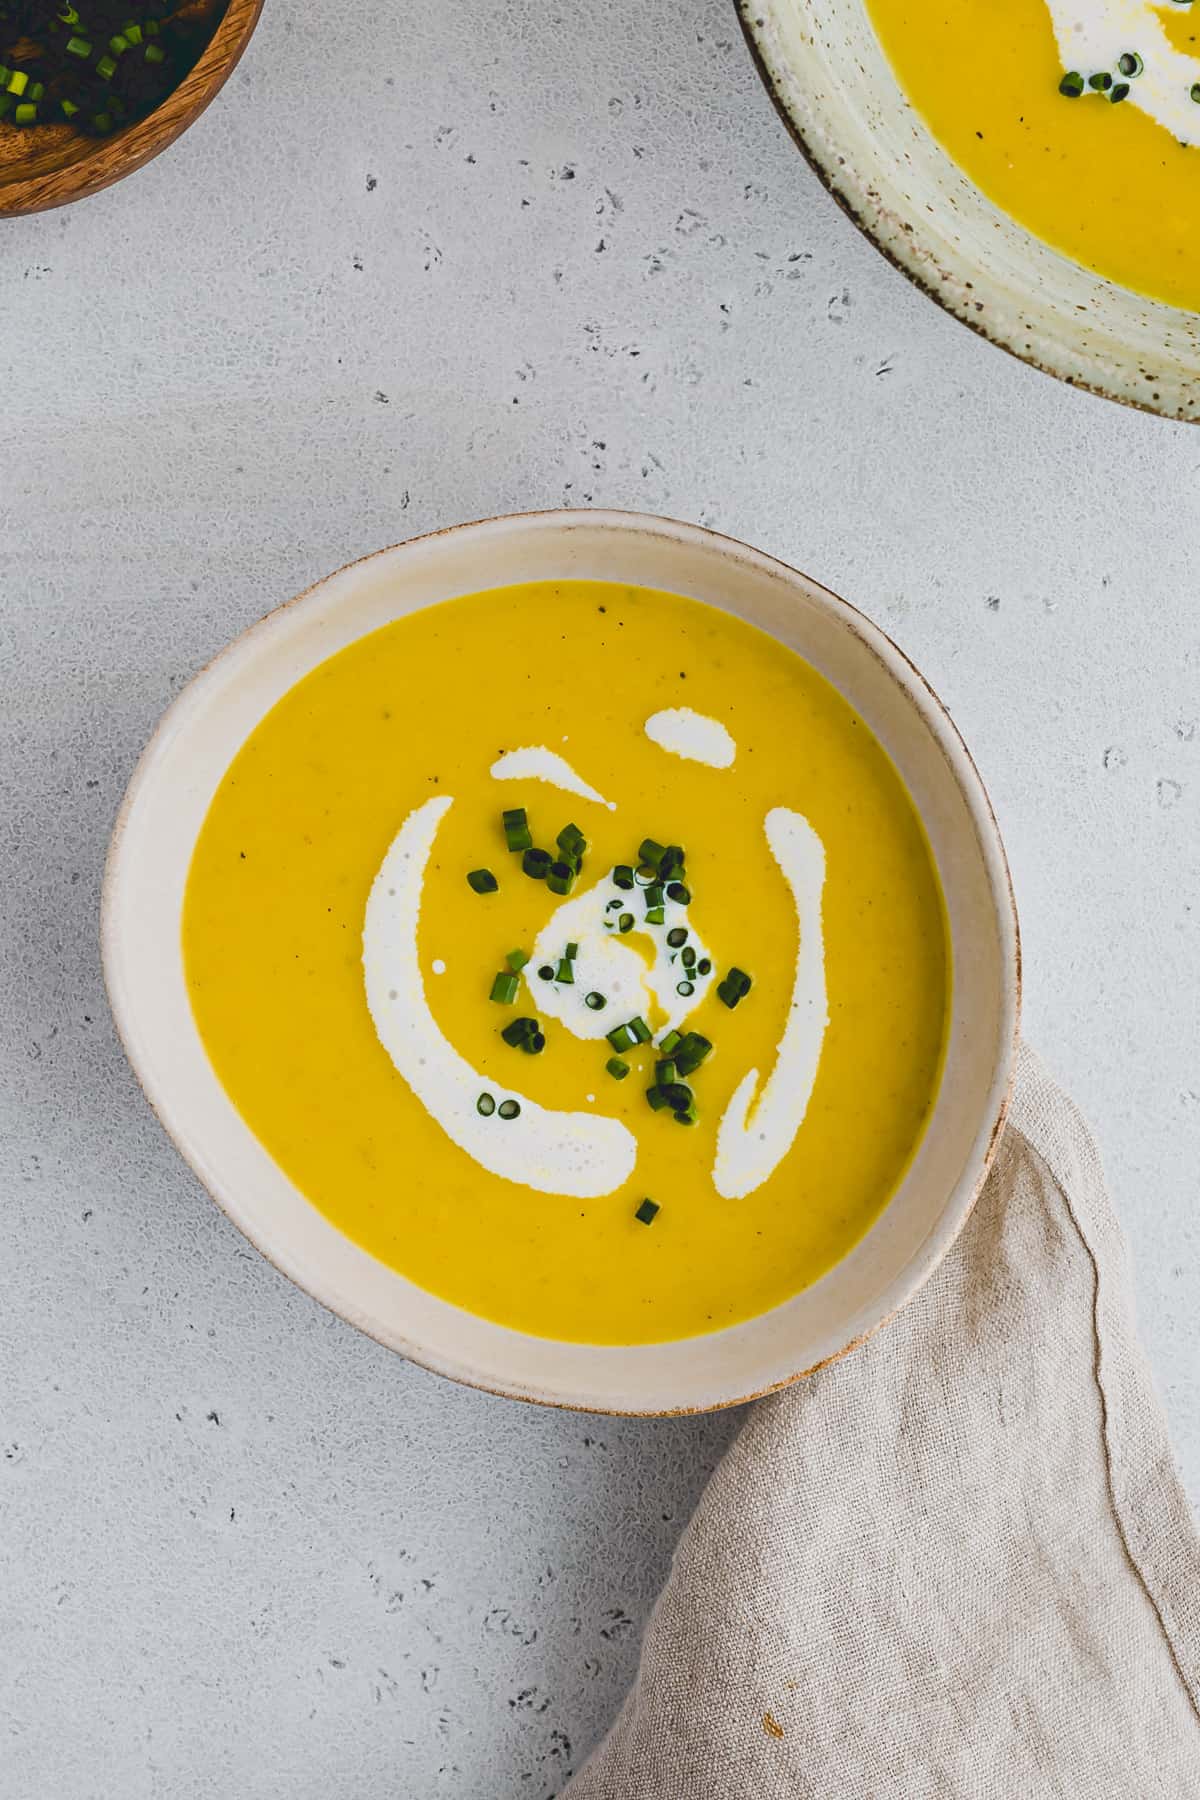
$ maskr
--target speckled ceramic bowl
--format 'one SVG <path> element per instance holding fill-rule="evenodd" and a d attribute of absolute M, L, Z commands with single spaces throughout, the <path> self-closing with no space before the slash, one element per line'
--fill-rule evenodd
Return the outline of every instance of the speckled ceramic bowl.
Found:
<path fill-rule="evenodd" d="M 381 1342 L 438 1372 L 493 1391 L 542 1402 L 624 1413 L 661 1413 L 716 1408 L 781 1385 L 854 1345 L 900 1307 L 930 1274 L 964 1222 L 987 1170 L 1007 1107 L 1017 1028 L 1019 968 L 1017 925 L 1002 846 L 983 786 L 955 728 L 918 672 L 870 621 L 806 577 L 746 547 L 692 526 L 617 512 L 555 512 L 474 523 L 385 550 L 335 574 L 246 633 L 190 684 L 167 713 L 135 772 L 114 832 L 103 900 L 103 957 L 112 1007 L 128 1055 L 167 1131 L 225 1211 L 266 1256 L 310 1294 Z M 416 1286 L 351 1243 L 303 1197 L 244 1124 L 209 1065 L 188 1002 L 181 948 L 181 904 L 194 843 L 215 790 L 245 738 L 289 688 L 332 653 L 396 617 L 450 596 L 524 580 L 586 578 L 643 584 L 688 594 L 747 618 L 801 652 L 843 692 L 887 748 L 916 802 L 936 855 L 947 901 L 955 964 L 953 1011 L 944 1079 L 928 1130 L 902 1185 L 878 1223 L 841 1263 L 807 1291 L 748 1323 L 694 1340 L 629 1348 L 560 1343 L 520 1334 L 460 1310 Z"/>
<path fill-rule="evenodd" d="M 735 0 L 745 32 L 768 89 L 800 148 L 835 198 L 885 255 L 947 310 L 1003 348 L 1073 385 L 1170 417 L 1193 420 L 1200 416 L 1200 317 L 1134 294 L 1070 262 L 991 204 L 941 148 L 903 93 L 874 34 L 863 0 Z"/>

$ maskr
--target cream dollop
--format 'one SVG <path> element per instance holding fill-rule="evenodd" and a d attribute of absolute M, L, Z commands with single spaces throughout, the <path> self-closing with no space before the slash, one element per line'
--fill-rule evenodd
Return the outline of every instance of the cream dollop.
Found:
<path fill-rule="evenodd" d="M 503 753 L 491 767 L 490 774 L 495 780 L 540 780 L 604 806 L 611 811 L 616 809 L 616 803 L 607 800 L 579 776 L 565 758 L 543 746 L 528 746 Z"/>
<path fill-rule="evenodd" d="M 637 1139 L 618 1121 L 583 1112 L 551 1112 L 515 1089 L 484 1078 L 445 1040 L 428 1006 L 418 958 L 418 927 L 424 877 L 439 825 L 453 799 L 441 795 L 424 803 L 406 818 L 384 858 L 368 897 L 363 934 L 363 971 L 368 1005 L 380 1042 L 416 1097 L 458 1147 L 491 1173 L 541 1192 L 585 1198 L 611 1193 L 630 1177 L 636 1160 Z M 478 1114 L 476 1102 L 483 1091 L 520 1101 L 520 1115 L 511 1121 Z"/>
<path fill-rule="evenodd" d="M 737 745 L 726 727 L 717 720 L 685 707 L 658 711 L 646 721 L 645 732 L 652 742 L 680 757 L 700 762 L 719 769 L 730 768 L 735 760 Z"/>
<path fill-rule="evenodd" d="M 1125 52 L 1135 52 L 1142 58 L 1143 70 L 1128 82 L 1129 92 L 1123 104 L 1134 104 L 1183 143 L 1200 145 L 1200 107 L 1191 98 L 1191 88 L 1200 76 L 1200 60 L 1173 47 L 1157 9 L 1144 0 L 1047 0 L 1063 69 L 1080 73 L 1086 81 L 1091 74 L 1107 70 L 1115 83 L 1127 80 L 1118 70 L 1117 59 Z M 1111 104 L 1106 95 L 1087 92 L 1078 103 Z"/>
<path fill-rule="evenodd" d="M 765 819 L 767 841 L 793 894 L 799 929 L 796 969 L 787 1020 L 772 1070 L 755 1105 L 758 1069 L 749 1070 L 734 1092 L 719 1124 L 713 1182 L 722 1197 L 743 1198 L 765 1182 L 791 1147 L 804 1120 L 819 1065 L 828 1019 L 822 920 L 825 855 L 821 841 L 803 816 L 784 808 L 771 809 Z"/>

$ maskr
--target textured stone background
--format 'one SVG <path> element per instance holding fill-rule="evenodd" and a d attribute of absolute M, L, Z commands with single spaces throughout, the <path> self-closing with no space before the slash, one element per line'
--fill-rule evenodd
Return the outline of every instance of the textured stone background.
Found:
<path fill-rule="evenodd" d="M 4 226 L 0 310 L 4 446 L 0 470 L 0 935 L 0 1448 L 0 1793 L 4 1800 L 379 1800 L 550 1795 L 606 1724 L 633 1669 L 638 1632 L 682 1522 L 736 1421 L 620 1423 L 541 1413 L 452 1388 L 402 1364 L 295 1293 L 225 1225 L 150 1118 L 112 1036 L 96 961 L 97 888 L 109 825 L 138 752 L 166 701 L 234 632 L 335 565 L 410 533 L 503 510 L 596 502 L 708 522 L 794 562 L 872 612 L 924 666 L 972 742 L 1005 828 L 1025 917 L 1029 1034 L 1095 1118 L 1136 1256 L 1144 1327 L 1193 1497 L 1200 1499 L 1200 1066 L 1200 689 L 1196 678 L 1200 435 L 1067 391 L 971 337 L 889 269 L 827 199 L 775 121 L 724 0 L 464 0 L 271 3 L 249 55 L 225 95 L 178 148 L 126 184 L 75 209 Z"/>

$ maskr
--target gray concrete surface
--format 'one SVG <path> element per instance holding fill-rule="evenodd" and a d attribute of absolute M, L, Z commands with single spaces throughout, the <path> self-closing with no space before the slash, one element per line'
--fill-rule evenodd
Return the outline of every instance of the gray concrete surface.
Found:
<path fill-rule="evenodd" d="M 151 1119 L 112 1035 L 97 965 L 96 912 L 104 845 L 126 778 L 161 708 L 232 633 L 333 566 L 413 532 L 503 510 L 596 502 L 706 521 L 793 561 L 874 613 L 925 668 L 975 748 L 1006 831 L 1024 914 L 1030 1035 L 1094 1118 L 1136 1257 L 1143 1326 L 1193 1498 L 1200 1498 L 1200 1016 L 1200 704 L 1197 577 L 1200 435 L 1063 389 L 970 336 L 889 269 L 821 191 L 774 118 L 724 0 L 301 4 L 270 0 L 258 38 L 225 96 L 177 149 L 126 184 L 75 209 L 4 226 L 0 275 L 0 773 L 3 900 L 0 921 L 0 1795 L 5 1800 L 380 1800 L 551 1795 L 605 1726 L 634 1667 L 638 1633 L 680 1526 L 736 1421 L 625 1424 L 534 1412 L 445 1385 L 389 1357 L 292 1290 L 225 1225 Z"/>

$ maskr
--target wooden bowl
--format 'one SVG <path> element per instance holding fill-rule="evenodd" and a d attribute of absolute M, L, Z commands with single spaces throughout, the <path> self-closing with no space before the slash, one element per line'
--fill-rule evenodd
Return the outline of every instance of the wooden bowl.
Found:
<path fill-rule="evenodd" d="M 996 1149 L 1011 1084 L 1019 1007 L 1019 933 L 1001 840 L 982 783 L 956 729 L 927 684 L 897 648 L 860 613 L 806 577 L 758 552 L 692 525 L 617 512 L 561 511 L 460 526 L 380 552 L 333 575 L 238 638 L 177 697 L 138 766 L 115 828 L 104 888 L 102 932 L 104 966 L 114 1017 L 133 1067 L 167 1131 L 230 1218 L 279 1269 L 350 1323 L 429 1369 L 496 1393 L 596 1411 L 645 1414 L 703 1410 L 757 1396 L 851 1348 L 903 1305 L 935 1268 L 967 1216 Z M 954 961 L 953 1000 L 943 1077 L 927 1130 L 890 1203 L 863 1239 L 822 1279 L 767 1313 L 703 1337 L 633 1346 L 551 1341 L 493 1323 L 420 1288 L 345 1237 L 292 1183 L 237 1112 L 210 1063 L 191 1011 L 183 962 L 181 913 L 193 847 L 215 790 L 250 732 L 293 684 L 337 651 L 392 620 L 451 596 L 507 583 L 572 578 L 638 583 L 689 595 L 737 614 L 805 655 L 845 696 L 890 754 L 922 818 L 942 876 Z"/>
<path fill-rule="evenodd" d="M 1200 421 L 1200 316 L 1134 293 L 1067 259 L 992 204 L 943 149 L 901 89 L 875 34 L 863 0 L 736 0 L 740 20 L 766 86 L 796 142 L 829 191 L 877 248 L 939 304 L 990 341 L 1064 382 L 1170 418 Z"/>
<path fill-rule="evenodd" d="M 127 176 L 159 154 L 186 131 L 214 98 L 236 66 L 258 22 L 264 0 L 231 0 L 202 57 L 182 82 L 152 114 L 103 139 L 82 136 L 67 125 L 48 125 L 24 132 L 0 126 L 0 216 L 17 216 L 51 209 L 94 194 Z"/>

